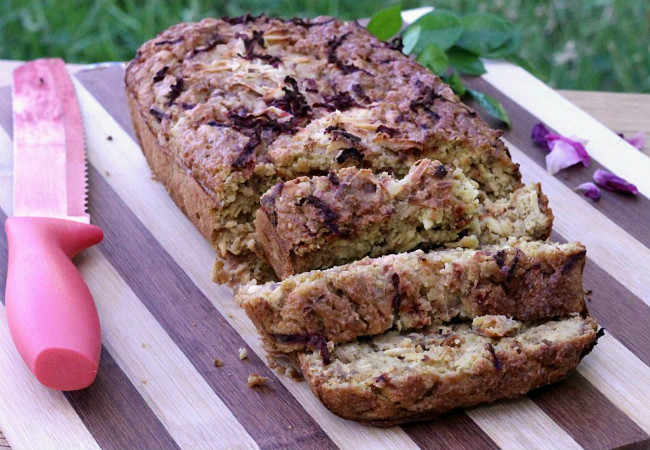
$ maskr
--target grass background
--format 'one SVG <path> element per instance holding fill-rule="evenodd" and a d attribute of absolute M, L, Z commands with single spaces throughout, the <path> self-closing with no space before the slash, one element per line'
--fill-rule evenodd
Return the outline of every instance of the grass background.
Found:
<path fill-rule="evenodd" d="M 59 56 L 70 62 L 124 61 L 131 59 L 139 45 L 170 25 L 182 21 L 195 21 L 205 17 L 237 16 L 247 12 L 285 17 L 302 16 L 333 15 L 348 19 L 367 17 L 383 7 L 399 4 L 405 9 L 430 5 L 463 13 L 487 11 L 500 15 L 518 25 L 524 33 L 522 53 L 538 70 L 549 84 L 555 88 L 650 93 L 650 0 L 440 0 L 436 1 L 410 0 L 399 1 L 391 0 L 214 0 L 1 0 L 0 5 L 0 59 L 29 59 L 46 56 Z"/>

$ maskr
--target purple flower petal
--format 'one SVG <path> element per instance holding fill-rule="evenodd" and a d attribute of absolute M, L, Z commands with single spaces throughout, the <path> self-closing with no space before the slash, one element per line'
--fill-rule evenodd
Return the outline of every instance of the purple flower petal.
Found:
<path fill-rule="evenodd" d="M 547 137 L 551 132 L 541 123 L 537 123 L 539 124 L 534 125 L 531 132 L 531 137 L 534 141 L 536 143 L 541 146 L 545 148 L 550 149 L 547 141 Z"/>
<path fill-rule="evenodd" d="M 640 150 L 644 147 L 647 138 L 646 133 L 642 131 L 638 131 L 635 135 L 630 138 L 624 138 L 626 141 L 636 148 Z"/>
<path fill-rule="evenodd" d="M 594 181 L 603 188 L 613 191 L 629 192 L 635 195 L 638 194 L 638 188 L 633 184 L 617 176 L 610 172 L 601 169 L 597 169 L 593 176 Z"/>
<path fill-rule="evenodd" d="M 576 150 L 574 146 L 561 139 L 552 141 L 552 149 L 546 157 L 546 164 L 547 172 L 553 175 L 563 169 L 584 161 L 581 155 Z"/>
<path fill-rule="evenodd" d="M 554 134 L 550 134 L 547 138 L 549 145 L 552 149 L 555 142 L 561 141 L 566 143 L 572 146 L 579 157 L 581 161 L 585 167 L 589 166 L 591 162 L 591 159 L 584 146 L 582 142 L 559 135 Z"/>
<path fill-rule="evenodd" d="M 584 191 L 585 196 L 594 200 L 598 200 L 601 196 L 601 192 L 599 188 L 592 182 L 585 182 L 576 187 L 575 190 Z"/>

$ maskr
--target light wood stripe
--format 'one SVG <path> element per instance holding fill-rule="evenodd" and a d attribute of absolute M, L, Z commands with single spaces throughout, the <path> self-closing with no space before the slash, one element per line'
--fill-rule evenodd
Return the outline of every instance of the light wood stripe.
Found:
<path fill-rule="evenodd" d="M 590 141 L 586 147 L 592 157 L 614 173 L 637 185 L 640 191 L 645 197 L 650 198 L 650 158 L 631 146 L 610 130 L 532 75 L 524 70 L 507 62 L 485 61 L 487 72 L 483 78 L 532 114 L 563 135 L 578 135 Z"/>
<path fill-rule="evenodd" d="M 650 434 L 650 368 L 629 352 L 622 344 L 612 337 L 606 334 L 599 342 L 590 355 L 586 357 L 578 368 L 578 372 L 583 376 L 613 403 L 642 428 L 646 433 Z"/>
<path fill-rule="evenodd" d="M 43 449 L 46 442 L 48 449 L 70 450 L 75 449 L 101 449 L 62 392 L 50 390 L 42 386 L 27 369 L 11 342 L 4 306 L 0 305 L 0 368 L 0 425 L 10 445 L 15 449 Z"/>
<path fill-rule="evenodd" d="M 554 449 L 577 450 L 582 448 L 573 438 L 538 407 L 533 401 L 526 397 L 522 397 L 514 400 L 504 401 L 471 409 L 466 412 L 503 450 L 519 450 L 524 448 L 528 449 L 549 450 Z"/>
<path fill-rule="evenodd" d="M 211 267 L 215 256 L 214 251 L 172 201 L 161 184 L 151 179 L 151 173 L 138 146 L 81 84 L 75 83 L 87 129 L 92 129 L 94 133 L 87 133 L 88 158 L 101 174 L 110 174 L 104 178 L 164 248 L 187 274 L 193 282 L 225 317 L 233 317 L 229 321 L 254 352 L 264 359 L 266 354 L 261 347 L 257 333 L 243 311 L 236 304 L 229 289 L 211 282 Z M 285 377 L 278 377 L 281 383 L 313 417 L 330 438 L 342 449 L 368 448 L 377 449 L 389 449 L 393 448 L 414 449 L 419 448 L 400 427 L 385 429 L 372 428 L 335 418 L 312 394 L 306 383 L 298 383 Z M 108 135 L 112 136 L 112 141 L 105 141 Z M 176 230 L 172 235 L 170 229 Z"/>
<path fill-rule="evenodd" d="M 102 342 L 162 423 L 181 448 L 220 448 L 225 447 L 253 449 L 259 448 L 220 399 L 210 388 L 183 354 L 97 248 L 93 247 L 76 258 L 77 265 L 93 294 L 98 310 L 102 327 Z M 10 216 L 11 204 L 2 203 L 0 207 Z M 2 147 L 3 161 L 9 151 L 10 147 Z M 10 139 L 4 131 L 0 131 L 3 141 Z M 9 191 L 10 183 L 1 187 Z M 9 181 L 4 177 L 3 182 Z"/>
<path fill-rule="evenodd" d="M 523 178 L 528 181 L 543 180 L 543 191 L 548 197 L 555 216 L 554 229 L 568 240 L 579 240 L 587 247 L 589 257 L 646 303 L 650 305 L 650 271 L 638 269 L 650 267 L 650 250 L 641 244 L 618 225 L 593 208 L 585 197 L 575 192 L 554 177 L 549 177 L 543 168 L 530 159 L 524 152 L 506 140 L 514 160 L 520 163 Z"/>

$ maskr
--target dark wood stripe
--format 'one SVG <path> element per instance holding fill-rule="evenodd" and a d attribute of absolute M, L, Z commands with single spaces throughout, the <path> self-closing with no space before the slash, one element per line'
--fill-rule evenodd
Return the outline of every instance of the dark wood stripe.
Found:
<path fill-rule="evenodd" d="M 606 331 L 618 340 L 636 356 L 647 365 L 650 366 L 650 329 L 647 325 L 647 320 L 641 320 L 650 316 L 650 306 L 632 293 L 614 277 L 600 267 L 595 260 L 588 258 L 583 275 L 583 284 L 587 292 L 586 299 L 590 313 Z M 551 240 L 557 242 L 567 242 L 567 240 L 557 232 L 552 232 Z"/>
<path fill-rule="evenodd" d="M 107 351 L 103 346 L 98 375 L 94 383 L 87 389 L 65 393 L 66 397 L 87 428 L 103 450 L 141 449 L 179 449 L 176 443 Z M 5 233 L 0 233 L 0 286 L 4 287 L 6 283 L 7 265 L 7 242 Z M 0 222 L 4 223 L 7 215 L 0 209 Z M 5 300 L 3 287 L 1 297 L 3 305 Z"/>
<path fill-rule="evenodd" d="M 595 208 L 617 224 L 645 246 L 650 248 L 650 200 L 641 194 L 635 197 L 627 194 L 609 192 L 603 189 L 601 199 L 595 202 L 587 199 Z M 478 77 L 467 77 L 464 81 L 473 88 L 481 90 L 498 99 L 504 106 L 512 119 L 512 128 L 505 131 L 504 137 L 514 144 L 533 160 L 542 167 L 546 167 L 545 158 L 548 152 L 535 144 L 530 137 L 532 126 L 542 121 L 533 115 L 485 80 Z M 564 184 L 572 189 L 584 182 L 593 181 L 593 174 L 596 169 L 606 169 L 593 159 L 591 165 L 587 167 L 577 165 L 560 172 L 555 176 Z M 493 120 L 482 116 L 493 126 L 499 126 Z M 579 136 L 589 140 L 591 136 Z M 480 108 L 476 109 L 481 112 Z"/>
<path fill-rule="evenodd" d="M 104 230 L 105 238 L 99 247 L 108 260 L 204 378 L 262 449 L 302 448 L 307 449 L 333 449 L 338 448 L 313 419 L 279 381 L 275 375 L 254 352 L 248 351 L 248 360 L 240 361 L 237 349 L 247 347 L 245 342 L 130 210 L 97 171 L 94 167 L 89 166 L 89 177 L 93 187 L 90 200 L 90 212 L 94 222 Z M 251 389 L 247 384 L 247 376 L 253 372 L 269 378 L 269 387 Z M 225 364 L 218 368 L 213 365 L 215 357 Z M 205 267 L 205 276 L 209 277 L 210 267 Z M 224 296 L 232 296 L 224 289 Z"/>
<path fill-rule="evenodd" d="M 642 448 L 648 448 L 650 437 L 634 422 L 583 377 L 579 374 L 575 373 L 567 379 L 557 384 L 539 389 L 529 393 L 529 397 L 550 417 L 567 432 L 579 444 L 586 450 L 616 449 L 627 448 L 631 445 L 638 445 Z"/>
<path fill-rule="evenodd" d="M 496 450 L 500 447 L 471 419 L 463 411 L 457 411 L 441 416 L 430 421 L 403 425 L 404 430 L 422 449 L 433 450 Z"/>

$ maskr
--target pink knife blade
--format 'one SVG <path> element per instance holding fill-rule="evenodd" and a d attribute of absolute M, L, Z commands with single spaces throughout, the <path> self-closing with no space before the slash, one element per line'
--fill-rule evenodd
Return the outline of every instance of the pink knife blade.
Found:
<path fill-rule="evenodd" d="M 97 373 L 101 347 L 101 337 L 98 314 L 91 294 L 84 280 L 71 260 L 77 253 L 103 240 L 102 229 L 89 224 L 89 216 L 85 210 L 86 185 L 84 136 L 80 111 L 64 62 L 59 59 L 41 59 L 24 64 L 14 71 L 13 95 L 14 157 L 14 216 L 7 219 L 5 225 L 9 251 L 5 305 L 10 332 L 17 349 L 27 366 L 41 383 L 48 387 L 61 390 L 83 389 L 93 382 Z"/>

